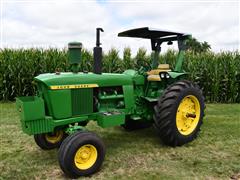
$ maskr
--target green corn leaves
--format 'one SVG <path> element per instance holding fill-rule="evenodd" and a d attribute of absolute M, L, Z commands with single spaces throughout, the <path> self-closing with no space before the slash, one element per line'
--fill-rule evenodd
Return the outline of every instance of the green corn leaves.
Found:
<path fill-rule="evenodd" d="M 49 49 L 0 49 L 0 100 L 13 100 L 18 96 L 26 96 L 35 94 L 36 88 L 33 81 L 33 77 L 43 73 L 59 71 L 70 71 L 70 67 L 67 58 L 67 50 Z M 211 52 L 201 53 L 195 53 L 188 51 L 186 55 L 183 67 L 186 72 L 190 72 L 189 76 L 190 80 L 195 81 L 202 89 L 207 102 L 240 103 L 240 55 L 239 51 L 231 52 L 225 52 L 215 53 Z M 120 73 L 127 69 L 140 69 L 141 66 L 145 66 L 147 70 L 151 65 L 151 58 L 152 54 L 147 54 L 146 49 L 140 48 L 134 58 L 131 54 L 131 48 L 125 48 L 123 52 L 123 58 L 120 58 L 118 50 L 112 48 L 107 53 L 103 53 L 103 72 L 109 72 Z M 91 51 L 83 49 L 82 56 L 82 60 L 80 64 L 80 71 L 93 71 L 93 55 Z M 159 59 L 160 63 L 168 63 L 173 70 L 176 60 L 177 52 L 170 50 L 160 56 Z"/>

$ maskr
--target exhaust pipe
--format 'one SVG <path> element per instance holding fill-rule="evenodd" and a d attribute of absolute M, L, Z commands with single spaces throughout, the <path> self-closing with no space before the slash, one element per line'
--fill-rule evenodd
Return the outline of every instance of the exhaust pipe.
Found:
<path fill-rule="evenodd" d="M 104 32 L 102 28 L 97 28 L 96 31 L 96 48 L 95 46 L 93 50 L 94 52 L 94 63 L 93 72 L 97 74 L 101 74 L 102 72 L 102 48 L 99 46 L 101 45 L 100 40 L 100 32 Z"/>

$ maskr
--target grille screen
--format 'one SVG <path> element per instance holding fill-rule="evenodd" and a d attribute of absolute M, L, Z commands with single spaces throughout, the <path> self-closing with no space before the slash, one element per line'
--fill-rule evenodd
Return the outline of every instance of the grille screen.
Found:
<path fill-rule="evenodd" d="M 83 88 L 81 89 L 73 89 L 71 90 L 72 96 L 72 114 L 73 116 L 77 115 L 88 114 L 93 112 L 93 89 L 87 88 Z"/>

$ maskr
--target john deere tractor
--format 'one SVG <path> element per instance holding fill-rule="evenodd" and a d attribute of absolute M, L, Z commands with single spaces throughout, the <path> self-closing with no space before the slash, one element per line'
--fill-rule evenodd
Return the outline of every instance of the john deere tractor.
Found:
<path fill-rule="evenodd" d="M 100 40 L 100 36 L 101 28 L 97 28 L 96 43 L 96 47 L 94 47 L 94 63 L 93 72 L 79 72 L 79 64 L 81 60 L 81 54 L 82 44 L 79 42 L 72 42 L 68 44 L 68 55 L 72 72 L 61 72 L 41 74 L 34 78 L 37 85 L 37 94 L 34 96 L 22 97 L 18 97 L 16 102 L 17 110 L 20 115 L 21 123 L 23 132 L 29 135 L 33 135 L 36 143 L 39 147 L 46 150 L 55 148 L 59 148 L 58 155 L 58 159 L 60 166 L 64 173 L 73 178 L 90 175 L 99 170 L 104 159 L 105 153 L 105 147 L 103 142 L 97 135 L 92 132 L 87 131 L 85 127 L 90 120 L 96 121 L 99 126 L 103 128 L 115 126 L 121 126 L 127 130 L 131 130 L 145 127 L 154 126 L 157 132 L 164 143 L 170 146 L 180 146 L 192 141 L 196 138 L 200 130 L 204 113 L 204 98 L 200 89 L 195 83 L 185 80 L 188 74 L 182 68 L 186 46 L 186 40 L 192 35 L 177 32 L 163 31 L 146 27 L 124 31 L 117 35 L 121 37 L 130 37 L 150 39 L 152 49 L 154 54 L 151 66 L 150 68 L 143 67 L 137 70 L 129 69 L 120 74 L 114 73 L 102 73 L 102 50 Z M 177 40 L 179 51 L 176 61 L 176 66 L 171 68 L 169 64 L 159 64 L 159 54 L 163 43 L 171 44 Z"/>

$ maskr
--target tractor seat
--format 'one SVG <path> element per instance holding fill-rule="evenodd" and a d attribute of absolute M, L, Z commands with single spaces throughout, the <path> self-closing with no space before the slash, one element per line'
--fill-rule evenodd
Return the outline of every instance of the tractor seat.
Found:
<path fill-rule="evenodd" d="M 157 69 L 153 69 L 153 70 L 147 72 L 148 75 L 147 80 L 150 81 L 161 81 L 161 79 L 159 75 L 160 72 L 167 72 L 171 71 L 169 64 L 159 64 Z"/>

